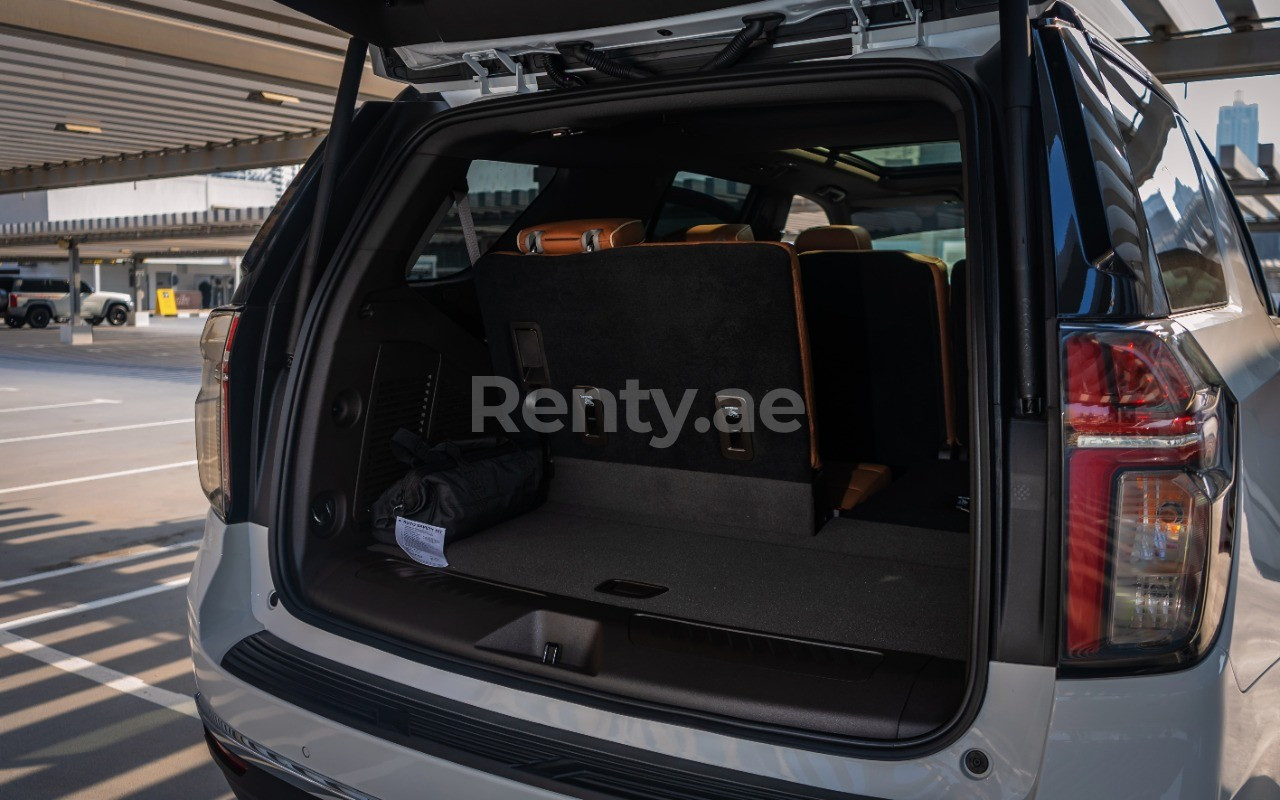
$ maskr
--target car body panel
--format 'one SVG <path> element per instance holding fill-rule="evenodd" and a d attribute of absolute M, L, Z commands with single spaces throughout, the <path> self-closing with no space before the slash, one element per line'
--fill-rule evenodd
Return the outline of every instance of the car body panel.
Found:
<path fill-rule="evenodd" d="M 856 4 L 834 0 L 761 0 L 745 3 L 728 0 L 699 0 L 685 3 L 607 4 L 565 0 L 542 6 L 501 2 L 491 5 L 484 15 L 469 14 L 460 6 L 339 0 L 282 0 L 291 7 L 371 44 L 375 72 L 385 78 L 412 83 L 421 91 L 465 91 L 463 96 L 449 98 L 455 104 L 477 98 L 483 72 L 484 91 L 536 91 L 537 84 L 527 79 L 542 72 L 536 61 L 526 61 L 517 73 L 512 60 L 556 52 L 557 44 L 586 41 L 599 51 L 639 48 L 678 48 L 700 41 L 723 44 L 753 17 L 779 14 L 784 30 L 831 13 L 849 16 L 837 38 L 848 38 L 848 55 L 871 55 L 894 49 L 899 56 L 928 58 L 977 56 L 991 49 L 998 39 L 995 4 L 952 1 L 911 5 L 900 0 L 865 0 Z M 1132 27 L 1131 17 L 1118 0 L 1087 0 L 1090 14 L 1120 30 L 1145 33 Z M 808 43 L 831 40 L 831 30 L 821 29 L 810 38 L 786 39 L 780 46 L 795 54 L 792 62 L 831 55 L 806 55 Z M 416 77 L 422 70 L 452 68 L 428 79 Z M 1052 2 L 1030 3 L 1033 17 L 1039 15 Z M 922 7 L 917 25 L 903 9 Z"/>

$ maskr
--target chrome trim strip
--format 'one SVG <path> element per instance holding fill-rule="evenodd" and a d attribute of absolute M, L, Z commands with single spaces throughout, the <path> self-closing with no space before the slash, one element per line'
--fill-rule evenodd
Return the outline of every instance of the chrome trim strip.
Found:
<path fill-rule="evenodd" d="M 201 719 L 209 731 L 219 742 L 249 763 L 264 770 L 279 779 L 324 800 L 378 800 L 378 798 L 324 776 L 317 772 L 273 751 L 241 734 L 218 716 L 209 706 L 202 693 L 196 692 L 195 700 Z"/>
<path fill-rule="evenodd" d="M 1079 434 L 1071 438 L 1070 443 L 1077 447 L 1103 449 L 1178 449 L 1200 443 L 1201 438 L 1199 433 L 1176 436 L 1131 436 L 1088 434 Z"/>

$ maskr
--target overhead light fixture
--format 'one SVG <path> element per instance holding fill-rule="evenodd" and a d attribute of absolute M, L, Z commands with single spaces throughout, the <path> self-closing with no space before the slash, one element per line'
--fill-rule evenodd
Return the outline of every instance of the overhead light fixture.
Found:
<path fill-rule="evenodd" d="M 95 125 L 67 122 L 59 122 L 54 125 L 55 131 L 85 134 L 100 134 L 103 132 L 101 127 Z"/>
<path fill-rule="evenodd" d="M 246 99 L 255 102 L 272 105 L 299 104 L 300 100 L 298 97 L 276 92 L 260 90 L 255 90 L 248 93 Z"/>

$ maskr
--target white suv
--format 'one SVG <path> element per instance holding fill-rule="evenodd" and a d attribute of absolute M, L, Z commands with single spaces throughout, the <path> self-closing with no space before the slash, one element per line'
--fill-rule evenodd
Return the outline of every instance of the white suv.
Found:
<path fill-rule="evenodd" d="M 27 324 L 34 328 L 46 328 L 52 321 L 65 322 L 71 317 L 70 282 L 63 279 L 39 278 L 16 278 L 9 290 L 5 312 L 5 321 L 12 329 Z M 80 289 L 81 317 L 92 325 L 99 325 L 105 320 L 113 326 L 124 325 L 134 307 L 133 299 L 124 293 L 96 291 L 88 284 L 82 281 Z"/>
<path fill-rule="evenodd" d="M 249 251 L 235 303 L 212 314 L 203 335 L 204 379 L 196 405 L 200 478 L 212 505 L 188 597 L 198 698 L 212 754 L 240 798 L 1143 798 L 1276 797 L 1280 753 L 1280 353 L 1275 309 L 1239 211 L 1211 155 L 1156 79 L 1070 7 L 972 3 L 702 2 L 489 5 L 288 1 L 354 36 L 329 142 L 303 170 Z M 378 74 L 410 84 L 396 101 L 353 106 L 368 41 Z"/>

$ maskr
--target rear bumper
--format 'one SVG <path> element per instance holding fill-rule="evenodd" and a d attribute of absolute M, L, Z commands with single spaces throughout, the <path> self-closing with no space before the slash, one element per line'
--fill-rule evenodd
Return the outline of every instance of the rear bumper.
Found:
<path fill-rule="evenodd" d="M 247 738 L 235 731 L 211 710 L 198 692 L 196 702 L 205 731 L 205 737 L 211 756 L 239 800 L 372 800 L 370 796 L 331 780 Z"/>
<path fill-rule="evenodd" d="M 1183 759 L 1176 784 L 1199 789 L 1217 780 L 1217 745 L 1199 750 L 1203 757 L 1187 760 L 1222 723 L 1207 712 L 1220 698 L 1220 671 L 1215 661 L 1173 677 L 1058 682 L 1052 669 L 992 663 L 984 704 L 972 726 L 950 747 L 925 757 L 895 761 L 852 758 L 709 732 L 658 720 L 639 718 L 511 688 L 422 664 L 310 627 L 269 601 L 272 592 L 265 530 L 248 524 L 228 529 L 211 516 L 189 591 L 193 656 L 206 724 L 221 743 L 266 774 L 315 797 L 366 797 L 388 800 L 423 796 L 476 799 L 634 796 L 609 790 L 648 766 L 664 782 L 683 770 L 687 786 L 707 790 L 680 797 L 759 797 L 996 798 L 1114 796 L 1114 769 L 1141 773 L 1155 751 Z M 356 694 L 330 690 L 328 705 L 280 683 L 239 677 L 227 655 L 243 641 L 264 633 L 294 654 L 299 670 L 315 669 Z M 491 768 L 482 744 L 500 735 L 509 735 L 512 748 L 530 747 L 525 763 Z M 467 733 L 472 750 L 438 748 L 443 737 L 422 728 L 428 717 Z M 1204 701 L 1186 706 L 1166 704 L 1160 716 L 1137 710 L 1168 691 L 1181 691 Z M 962 756 L 975 747 L 990 757 L 991 770 L 979 780 L 964 774 Z M 595 782 L 590 791 L 563 776 L 585 773 Z M 599 762 L 582 748 L 604 753 L 618 761 Z M 1127 721 L 1110 713 L 1123 700 Z M 740 783 L 741 791 L 725 794 L 726 781 Z M 1167 797 L 1205 797 L 1174 789 Z M 1116 741 L 1108 731 L 1122 731 L 1125 741 Z M 1181 744 L 1170 750 L 1169 735 Z"/>

